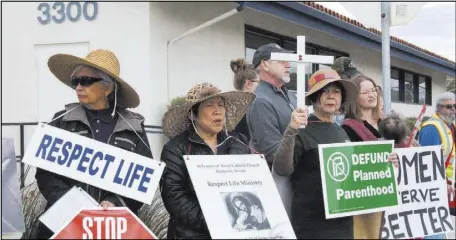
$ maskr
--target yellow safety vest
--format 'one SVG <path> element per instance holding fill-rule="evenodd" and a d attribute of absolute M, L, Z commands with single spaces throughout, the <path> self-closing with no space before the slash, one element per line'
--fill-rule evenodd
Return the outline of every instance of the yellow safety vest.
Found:
<path fill-rule="evenodd" d="M 446 170 L 446 174 L 448 178 L 448 179 L 452 179 L 455 153 L 454 140 L 452 135 L 451 130 L 448 126 L 438 115 L 439 114 L 434 114 L 432 118 L 427 121 L 420 126 L 420 129 L 426 126 L 431 125 L 435 127 L 438 131 L 440 136 L 442 146 L 445 148 L 443 149 L 444 155 L 444 161 L 446 161 L 450 155 L 450 162 Z"/>

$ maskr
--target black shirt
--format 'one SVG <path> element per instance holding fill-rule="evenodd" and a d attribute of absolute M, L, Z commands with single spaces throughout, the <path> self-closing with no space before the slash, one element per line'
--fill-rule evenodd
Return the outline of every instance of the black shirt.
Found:
<path fill-rule="evenodd" d="M 349 138 L 350 138 L 351 142 L 361 142 L 363 141 L 359 135 L 355 132 L 355 130 L 350 127 L 346 125 L 342 125 L 342 127 L 345 131 Z M 381 138 L 381 136 L 378 130 L 373 127 L 373 126 L 366 121 L 364 119 L 363 123 L 364 125 L 375 137 L 380 138 Z"/>
<path fill-rule="evenodd" d="M 109 138 L 113 132 L 118 119 L 118 115 L 116 112 L 113 118 L 111 114 L 112 114 L 113 109 L 111 106 L 110 108 L 99 110 L 95 110 L 84 108 L 91 128 L 94 139 L 104 143 L 108 142 Z"/>
<path fill-rule="evenodd" d="M 349 238 L 353 239 L 353 217 L 346 217 L 331 219 L 326 219 L 325 215 L 321 176 L 320 169 L 320 161 L 319 157 L 318 144 L 342 143 L 350 141 L 347 135 L 343 129 L 335 123 L 323 122 L 314 115 L 310 115 L 308 119 L 310 123 L 305 128 L 300 130 L 295 140 L 294 159 L 294 171 L 291 177 L 293 191 L 292 208 L 292 224 L 298 239 L 307 238 L 313 239 L 320 238 L 333 238 L 338 239 Z"/>

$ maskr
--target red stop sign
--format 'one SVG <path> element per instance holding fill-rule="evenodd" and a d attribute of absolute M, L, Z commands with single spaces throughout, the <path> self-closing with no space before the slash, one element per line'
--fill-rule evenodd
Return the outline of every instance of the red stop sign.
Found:
<path fill-rule="evenodd" d="M 98 209 L 94 210 L 82 210 L 60 231 L 54 234 L 51 239 L 157 239 L 157 238 L 138 217 L 127 208 L 123 207 L 117 207 L 106 210 L 102 210 Z"/>

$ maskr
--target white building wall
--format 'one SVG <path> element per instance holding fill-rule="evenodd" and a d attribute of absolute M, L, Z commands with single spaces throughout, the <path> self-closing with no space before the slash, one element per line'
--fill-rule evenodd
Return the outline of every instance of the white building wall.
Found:
<path fill-rule="evenodd" d="M 165 88 L 161 96 L 166 101 L 168 94 L 170 99 L 178 96 L 184 96 L 193 85 L 203 82 L 211 82 L 223 90 L 233 90 L 232 81 L 232 72 L 229 66 L 230 59 L 244 56 L 244 27 L 242 19 L 238 14 L 181 39 L 170 46 L 169 51 L 170 66 L 169 87 L 169 94 Z M 166 80 L 166 49 L 167 41 L 176 37 L 191 29 L 235 8 L 238 4 L 226 2 L 219 3 L 213 2 L 202 3 L 194 2 L 151 2 L 150 6 L 151 46 L 154 50 L 152 64 L 152 79 L 159 79 Z M 165 101 L 162 106 L 164 112 Z"/>
<path fill-rule="evenodd" d="M 58 50 L 60 45 L 63 53 L 67 53 L 68 49 L 65 46 L 81 43 L 87 44 L 87 53 L 81 52 L 84 47 L 78 48 L 78 56 L 83 57 L 90 51 L 101 48 L 113 51 L 117 56 L 121 65 L 121 77 L 127 81 L 138 93 L 141 98 L 141 105 L 132 111 L 141 113 L 146 119 L 146 124 L 157 124 L 159 121 L 152 121 L 151 115 L 154 110 L 150 103 L 155 102 L 155 95 L 161 91 L 156 87 L 150 76 L 150 59 L 152 55 L 150 47 L 149 8 L 149 3 L 107 2 L 98 2 L 98 17 L 93 21 L 87 21 L 82 18 L 76 22 L 65 21 L 64 23 L 58 24 L 52 21 L 46 25 L 42 25 L 37 21 L 37 17 L 42 15 L 38 9 L 39 2 L 10 2 L 2 4 L 2 56 L 4 60 L 2 64 L 2 100 L 2 122 L 26 122 L 49 121 L 52 116 L 44 113 L 55 112 L 63 109 L 64 104 L 77 101 L 75 93 L 61 83 L 48 71 L 47 74 L 54 80 L 39 79 L 40 74 L 37 69 L 46 69 L 47 60 L 37 61 L 45 58 L 37 53 L 40 48 L 51 47 Z M 2 137 L 12 137 L 16 139 L 15 145 L 18 153 L 19 146 L 18 127 L 2 127 Z M 60 104 L 44 106 L 38 102 L 39 95 L 47 94 L 49 98 Z M 38 83 L 46 80 L 49 85 L 43 88 L 38 87 Z M 154 156 L 158 156 L 161 149 L 154 149 Z M 27 145 L 30 136 L 26 133 L 25 141 Z M 60 91 L 66 91 L 63 97 Z M 39 89 L 48 92 L 39 92 Z M 150 139 L 153 145 L 154 140 Z"/>
<path fill-rule="evenodd" d="M 381 57 L 380 53 L 319 31 L 297 25 L 269 15 L 246 9 L 240 13 L 178 41 L 170 49 L 170 81 L 167 83 L 166 62 L 166 51 L 167 41 L 194 27 L 199 25 L 236 7 L 236 3 L 224 2 L 219 3 L 175 2 L 128 3 L 98 2 L 99 11 L 97 19 L 91 22 L 83 20 L 74 23 L 67 21 L 62 24 L 51 23 L 47 25 L 40 25 L 36 19 L 40 14 L 37 9 L 38 3 L 13 3 L 9 2 L 2 5 L 2 46 L 3 50 L 2 75 L 2 110 L 3 122 L 32 122 L 40 120 L 40 113 L 44 107 L 50 112 L 55 112 L 63 108 L 65 103 L 77 100 L 69 88 L 65 89 L 70 92 L 56 99 L 54 95 L 66 87 L 55 79 L 49 81 L 49 97 L 62 104 L 52 109 L 47 106 L 39 106 L 39 76 L 46 79 L 46 75 L 40 75 L 37 69 L 46 69 L 46 63 L 36 61 L 42 59 L 46 51 L 39 51 L 42 55 L 37 56 L 37 49 L 49 46 L 55 47 L 78 43 L 76 52 L 81 53 L 85 47 L 90 51 L 99 48 L 110 49 L 116 53 L 121 63 L 121 76 L 137 90 L 141 99 L 140 107 L 132 110 L 144 115 L 147 125 L 161 125 L 162 116 L 170 99 L 185 94 L 194 84 L 206 81 L 213 83 L 223 90 L 232 90 L 232 74 L 229 64 L 230 60 L 245 56 L 244 24 L 250 25 L 291 37 L 304 34 L 308 42 L 341 51 L 348 52 L 361 71 L 372 77 L 377 83 L 381 83 Z M 445 75 L 411 63 L 393 58 L 391 65 L 427 75 L 432 77 L 433 100 L 443 91 Z M 416 105 L 393 103 L 393 109 L 407 116 L 417 116 L 420 106 Z M 162 134 L 149 134 L 154 156 L 159 158 L 162 146 L 166 139 Z M 18 128 L 2 127 L 2 137 L 14 136 L 17 140 L 15 146 L 19 149 Z M 26 127 L 26 144 L 33 131 L 33 127 Z M 50 116 L 45 115 L 41 120 L 49 120 Z M 429 108 L 427 115 L 431 114 L 433 108 Z"/>
<path fill-rule="evenodd" d="M 2 29 L 3 39 L 2 43 L 3 55 L 6 61 L 2 61 L 3 67 L 3 99 L 8 101 L 4 102 L 3 117 L 4 122 L 27 122 L 42 120 L 48 120 L 51 116 L 40 118 L 37 99 L 37 67 L 43 62 L 36 62 L 37 57 L 35 53 L 38 46 L 52 45 L 56 46 L 65 44 L 88 43 L 89 50 L 102 48 L 114 51 L 121 62 L 121 76 L 135 88 L 141 97 L 142 103 L 138 110 L 147 116 L 144 102 L 151 100 L 150 94 L 147 90 L 152 88 L 153 84 L 149 81 L 150 77 L 149 31 L 148 22 L 149 16 L 148 3 L 120 3 L 98 2 L 98 17 L 93 21 L 82 20 L 73 23 L 67 20 L 61 24 L 51 23 L 44 25 L 38 24 L 37 17 L 41 15 L 37 9 L 38 3 L 22 3 L 8 2 L 3 4 L 2 9 L 3 18 Z M 49 97 L 52 98 L 53 87 L 62 84 L 56 80 L 54 85 L 49 86 Z M 71 101 L 77 101 L 76 95 L 67 97 Z M 62 106 L 54 111 L 62 110 L 64 102 L 62 100 Z M 17 108 L 22 110 L 16 112 Z"/>

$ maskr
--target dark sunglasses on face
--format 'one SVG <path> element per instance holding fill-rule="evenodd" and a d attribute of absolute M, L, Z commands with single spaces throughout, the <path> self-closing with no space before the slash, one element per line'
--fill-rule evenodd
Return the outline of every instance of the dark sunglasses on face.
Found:
<path fill-rule="evenodd" d="M 451 110 L 454 109 L 456 109 L 456 104 L 449 104 L 445 105 L 441 105 L 439 106 L 444 107 Z"/>
<path fill-rule="evenodd" d="M 98 82 L 102 80 L 102 78 L 91 77 L 85 76 L 78 76 L 80 77 L 75 77 L 71 79 L 71 82 L 72 86 L 76 87 L 77 86 L 80 84 L 82 86 L 89 86 L 96 82 Z"/>

